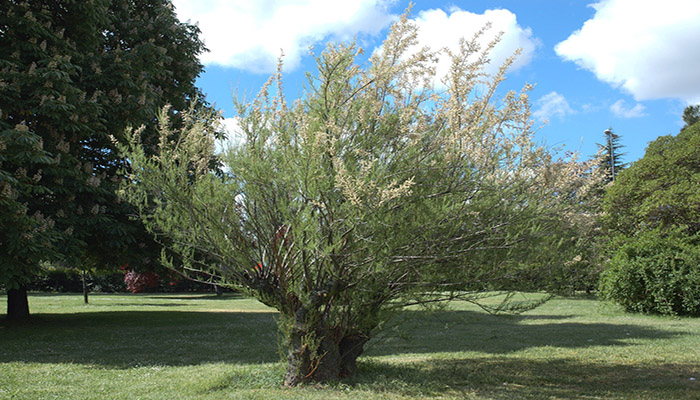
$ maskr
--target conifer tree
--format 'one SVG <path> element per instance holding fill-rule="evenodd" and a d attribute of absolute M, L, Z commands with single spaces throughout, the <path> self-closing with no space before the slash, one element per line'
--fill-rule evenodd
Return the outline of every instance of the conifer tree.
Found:
<path fill-rule="evenodd" d="M 620 150 L 625 146 L 620 143 L 620 135 L 616 134 L 611 128 L 604 130 L 605 140 L 605 144 L 597 144 L 600 155 L 600 166 L 605 172 L 605 179 L 606 183 L 614 181 L 616 176 L 628 165 L 622 161 L 623 157 L 626 153 L 621 153 Z"/>

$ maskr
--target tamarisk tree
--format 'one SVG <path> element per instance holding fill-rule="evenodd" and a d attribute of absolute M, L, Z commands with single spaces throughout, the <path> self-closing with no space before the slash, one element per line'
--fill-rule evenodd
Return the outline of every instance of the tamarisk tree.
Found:
<path fill-rule="evenodd" d="M 433 84 L 437 54 L 427 49 L 416 50 L 416 28 L 405 16 L 393 26 L 386 41 L 364 67 L 355 63 L 361 50 L 352 45 L 330 44 L 317 59 L 318 71 L 299 100 L 288 105 L 282 96 L 281 67 L 251 104 L 239 104 L 240 127 L 246 138 L 225 152 L 226 175 L 217 177 L 206 166 L 214 147 L 213 127 L 197 114 L 186 116 L 184 129 L 171 129 L 167 118 L 161 117 L 160 144 L 152 156 L 139 144 L 139 129 L 132 132 L 130 147 L 124 149 L 133 167 L 128 184 L 123 187 L 125 197 L 140 207 L 141 218 L 154 233 L 167 236 L 170 250 L 183 256 L 169 265 L 200 279 L 207 278 L 248 293 L 280 312 L 279 327 L 287 342 L 287 385 L 336 379 L 354 374 L 358 356 L 388 314 L 410 304 L 427 304 L 457 298 L 478 303 L 484 291 L 532 288 L 540 273 L 551 266 L 549 250 L 563 242 L 555 235 L 574 220 L 566 217 L 583 204 L 582 164 L 553 162 L 550 153 L 533 143 L 527 91 L 495 95 L 509 63 L 494 77 L 484 74 L 489 48 L 480 48 L 480 36 L 461 42 L 460 52 L 453 52 L 450 73 L 436 90 Z"/>

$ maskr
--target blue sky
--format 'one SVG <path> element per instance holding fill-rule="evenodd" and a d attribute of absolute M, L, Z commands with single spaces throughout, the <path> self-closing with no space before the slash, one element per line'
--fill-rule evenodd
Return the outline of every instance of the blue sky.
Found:
<path fill-rule="evenodd" d="M 686 105 L 700 103 L 700 0 L 606 0 L 595 2 L 588 0 L 500 0 L 415 1 L 411 16 L 421 29 L 420 42 L 435 48 L 451 46 L 462 36 L 469 37 L 489 20 L 493 24 L 492 32 L 503 31 L 504 36 L 493 58 L 497 61 L 521 47 L 523 52 L 505 83 L 506 88 L 520 89 L 525 83 L 536 84 L 530 95 L 538 139 L 550 146 L 564 146 L 566 150 L 579 151 L 584 158 L 593 155 L 604 138 L 603 131 L 610 127 L 621 136 L 627 163 L 641 158 L 648 143 L 661 135 L 676 134 L 683 125 L 681 115 Z M 281 48 L 285 53 L 285 85 L 287 98 L 297 97 L 305 80 L 305 72 L 314 70 L 313 58 L 308 55 L 310 45 L 320 51 L 327 41 L 355 39 L 369 53 L 381 44 L 391 23 L 408 6 L 408 1 L 398 0 L 173 0 L 180 20 L 198 23 L 209 52 L 201 56 L 206 70 L 197 82 L 209 100 L 222 110 L 230 130 L 235 130 L 234 93 L 254 95 L 273 71 Z"/>

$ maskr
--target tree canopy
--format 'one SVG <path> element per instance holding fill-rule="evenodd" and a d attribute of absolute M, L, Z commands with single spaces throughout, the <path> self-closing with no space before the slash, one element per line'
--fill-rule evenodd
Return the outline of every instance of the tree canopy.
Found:
<path fill-rule="evenodd" d="M 628 235 L 632 235 L 639 231 L 651 230 L 655 228 L 670 229 L 685 227 L 691 235 L 700 231 L 700 124 L 696 124 L 683 130 L 675 136 L 662 136 L 649 144 L 643 158 L 633 163 L 631 167 L 621 173 L 613 186 L 609 188 L 604 200 L 605 223 L 612 232 Z"/>
<path fill-rule="evenodd" d="M 700 121 L 700 104 L 696 105 L 690 105 L 685 108 L 682 115 L 682 118 L 685 124 L 682 130 L 683 130 L 695 124 Z"/>
<path fill-rule="evenodd" d="M 355 63 L 362 50 L 351 44 L 330 44 L 317 60 L 318 72 L 310 77 L 305 93 L 290 106 L 283 97 L 281 72 L 274 76 L 251 103 L 238 104 L 243 141 L 225 152 L 226 175 L 212 174 L 206 163 L 214 148 L 211 133 L 216 130 L 196 113 L 188 115 L 183 129 L 173 129 L 165 114 L 161 116 L 160 143 L 154 155 L 140 142 L 141 130 L 134 131 L 127 154 L 134 168 L 124 187 L 125 196 L 140 207 L 141 217 L 152 232 L 170 239 L 170 249 L 183 256 L 178 262 L 164 257 L 171 267 L 245 291 L 280 311 L 280 325 L 288 350 L 287 386 L 353 375 L 357 357 L 389 312 L 409 304 L 424 304 L 456 297 L 478 303 L 486 290 L 530 288 L 551 264 L 551 257 L 565 240 L 560 233 L 584 219 L 588 166 L 573 162 L 554 161 L 548 151 L 533 142 L 527 90 L 498 94 L 498 84 L 503 80 L 508 64 L 494 77 L 483 73 L 491 46 L 482 50 L 478 37 L 462 41 L 460 52 L 452 54 L 451 70 L 443 85 L 433 86 L 436 54 L 428 49 L 416 50 L 416 27 L 404 16 L 392 29 L 381 50 L 371 56 L 366 66 Z"/>
<path fill-rule="evenodd" d="M 604 225 L 610 239 L 608 250 L 610 258 L 601 277 L 601 295 L 622 305 L 628 310 L 678 315 L 700 315 L 700 249 L 700 143 L 700 122 L 685 128 L 677 136 L 663 136 L 650 143 L 643 158 L 632 164 L 630 168 L 622 172 L 606 193 L 603 206 Z"/>
<path fill-rule="evenodd" d="M 43 2 L 0 1 L 0 154 L 0 202 L 4 204 L 0 233 L 0 284 L 9 290 L 8 302 L 12 303 L 19 291 L 38 269 L 38 259 L 53 259 L 74 267 L 113 266 L 122 263 L 142 264 L 153 256 L 153 242 L 140 223 L 129 219 L 132 207 L 114 193 L 120 179 L 116 171 L 126 166 L 124 159 L 118 155 L 110 136 L 120 141 L 127 125 L 145 125 L 144 139 L 147 144 L 156 137 L 156 115 L 163 105 L 170 104 L 173 114 L 185 108 L 189 102 L 198 101 L 200 106 L 206 106 L 193 81 L 203 69 L 197 57 L 204 49 L 196 27 L 178 22 L 169 0 L 149 0 L 145 1 L 113 0 Z M 19 293 L 25 306 L 8 308 L 9 317 L 27 316 L 26 297 Z"/>

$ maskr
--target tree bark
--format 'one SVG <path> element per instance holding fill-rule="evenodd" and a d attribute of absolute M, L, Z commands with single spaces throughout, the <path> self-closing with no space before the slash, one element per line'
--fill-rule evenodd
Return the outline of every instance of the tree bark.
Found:
<path fill-rule="evenodd" d="M 350 377 L 354 376 L 357 368 L 356 361 L 359 356 L 363 353 L 365 345 L 369 339 L 369 335 L 357 334 L 359 335 L 347 336 L 342 339 L 339 344 L 339 348 L 341 357 L 340 364 L 340 377 Z"/>
<path fill-rule="evenodd" d="M 322 332 L 316 332 L 317 342 L 317 348 L 311 349 L 311 344 L 303 342 L 304 332 L 297 330 L 290 335 L 288 344 L 289 348 L 287 370 L 284 385 L 291 387 L 306 383 L 322 383 L 351 377 L 355 375 L 357 358 L 363 353 L 365 343 L 370 339 L 367 335 L 361 335 L 347 336 L 338 341 L 328 335 L 322 336 Z"/>
<path fill-rule="evenodd" d="M 301 342 L 301 337 L 290 348 L 288 358 L 287 373 L 284 381 L 285 386 L 296 386 L 303 383 L 317 382 L 320 383 L 340 379 L 340 352 L 337 344 L 328 338 L 320 339 L 320 343 L 316 349 L 312 349 L 309 345 Z"/>
<path fill-rule="evenodd" d="M 82 271 L 82 286 L 84 299 L 84 303 L 87 304 L 88 304 L 88 288 L 86 280 L 86 275 L 87 275 L 86 271 Z"/>
<path fill-rule="evenodd" d="M 27 319 L 29 316 L 29 308 L 26 287 L 22 286 L 16 289 L 9 289 L 7 292 L 7 320 L 18 320 Z"/>

